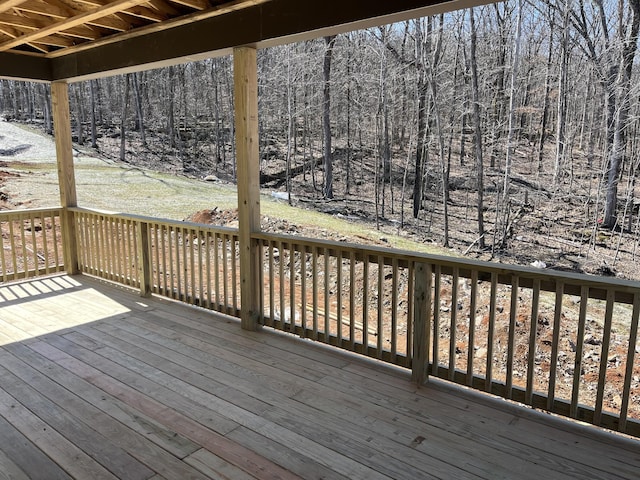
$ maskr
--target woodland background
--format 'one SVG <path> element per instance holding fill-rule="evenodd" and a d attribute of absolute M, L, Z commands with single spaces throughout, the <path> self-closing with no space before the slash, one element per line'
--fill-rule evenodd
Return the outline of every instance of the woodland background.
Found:
<path fill-rule="evenodd" d="M 511 1 L 259 51 L 259 86 L 261 181 L 264 188 L 282 191 L 288 202 L 375 224 L 377 228 L 451 248 L 462 254 L 526 264 L 541 261 L 553 268 L 638 278 L 634 268 L 640 235 L 639 194 L 636 183 L 640 161 L 640 86 L 636 53 L 640 20 L 640 0 Z M 233 58 L 223 57 L 161 69 L 71 84 L 73 140 L 106 156 L 137 165 L 203 178 L 234 182 Z M 9 120 L 39 123 L 50 134 L 52 129 L 49 91 L 47 85 L 1 80 L 0 85 L 0 112 Z"/>

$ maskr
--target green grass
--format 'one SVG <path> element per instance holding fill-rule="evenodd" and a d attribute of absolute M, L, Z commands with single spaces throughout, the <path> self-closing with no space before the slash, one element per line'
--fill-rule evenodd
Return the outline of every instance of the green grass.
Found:
<path fill-rule="evenodd" d="M 336 232 L 340 234 L 353 237 L 357 236 L 377 243 L 381 238 L 385 238 L 389 247 L 425 253 L 443 253 L 442 249 L 435 248 L 431 245 L 416 242 L 401 236 L 382 232 L 358 222 L 351 221 L 320 212 L 290 206 L 283 201 L 274 200 L 270 197 L 263 195 L 261 199 L 261 213 L 270 217 L 281 218 L 299 226 L 311 226 Z"/>
<path fill-rule="evenodd" d="M 221 210 L 237 208 L 237 193 L 234 185 L 205 182 L 178 175 L 167 174 L 85 156 L 74 159 L 78 204 L 83 207 L 177 220 L 181 220 L 200 210 L 217 208 Z M 333 232 L 353 238 L 355 243 L 380 243 L 381 238 L 386 239 L 385 246 L 411 251 L 442 254 L 442 250 L 400 236 L 378 231 L 367 225 L 312 210 L 293 207 L 264 193 L 261 197 L 261 215 L 282 219 L 301 227 L 308 226 Z M 59 204 L 58 178 L 55 160 L 38 158 L 24 160 L 9 165 L 8 169 L 21 175 L 8 180 L 6 190 L 15 201 L 29 202 L 29 206 L 38 207 L 51 206 Z"/>

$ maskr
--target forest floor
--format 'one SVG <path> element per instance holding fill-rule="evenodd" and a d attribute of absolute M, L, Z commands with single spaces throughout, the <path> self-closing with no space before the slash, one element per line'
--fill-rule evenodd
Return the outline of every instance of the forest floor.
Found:
<path fill-rule="evenodd" d="M 324 200 L 321 195 L 322 173 L 320 165 L 292 179 L 292 206 L 287 205 L 282 179 L 282 162 L 263 162 L 263 174 L 271 175 L 271 181 L 263 186 L 263 230 L 306 237 L 456 255 L 523 265 L 542 262 L 549 268 L 639 280 L 637 258 L 638 236 L 636 231 L 609 231 L 598 228 L 593 197 L 600 174 L 580 173 L 580 158 L 561 182 L 570 182 L 571 196 L 559 196 L 548 175 L 542 174 L 528 162 L 526 148 L 517 151 L 510 191 L 511 200 L 508 235 L 492 249 L 495 200 L 504 174 L 497 168 L 486 171 L 486 194 L 487 250 L 480 250 L 477 245 L 475 184 L 468 165 L 451 164 L 449 211 L 450 248 L 442 248 L 443 230 L 442 203 L 439 199 L 436 170 L 429 172 L 426 198 L 418 219 L 412 218 L 410 194 L 405 194 L 403 210 L 401 191 L 404 175 L 402 164 L 394 165 L 391 185 L 386 185 L 385 208 L 379 207 L 376 216 L 374 171 L 358 160 L 349 194 L 345 193 L 344 159 L 338 153 L 335 168 L 335 200 Z M 237 227 L 236 193 L 228 170 L 216 165 L 190 166 L 191 179 L 184 175 L 185 165 L 177 156 L 156 157 L 135 145 L 128 150 L 126 163 L 117 161 L 118 143 L 104 138 L 98 151 L 82 148 L 75 152 L 79 202 L 81 206 Z M 52 206 L 58 204 L 55 153 L 52 140 L 33 129 L 0 121 L 0 208 Z M 618 360 L 626 355 L 626 338 L 614 332 L 609 356 L 607 406 L 614 411 L 618 408 L 625 364 Z M 557 394 L 566 398 L 570 394 L 576 329 L 574 324 L 567 322 L 563 333 Z M 588 351 L 583 364 L 585 375 L 590 376 L 589 384 L 597 383 L 602 327 L 597 321 L 587 324 Z M 509 308 L 506 304 L 497 317 L 496 340 L 498 345 L 507 345 Z M 632 416 L 640 418 L 640 365 L 632 383 Z M 446 314 L 452 306 L 442 305 L 441 358 L 447 358 L 448 329 Z M 525 301 L 518 313 L 519 336 L 526 345 L 529 307 Z M 550 366 L 550 349 L 545 346 L 538 352 L 537 373 L 542 379 Z M 550 336 L 553 318 L 541 312 L 538 321 L 538 337 Z M 463 324 L 457 333 L 456 362 L 466 359 L 465 330 Z M 521 384 L 527 368 L 525 355 L 518 355 L 515 361 L 515 384 Z M 478 312 L 477 338 L 487 338 L 487 312 Z M 480 364 L 487 352 L 486 341 L 475 345 L 475 357 Z M 488 292 L 479 289 L 478 305 L 488 305 Z M 579 308 L 575 305 L 566 305 L 566 318 L 573 317 Z M 596 392 L 585 386 L 585 402 Z M 443 297 L 449 295 L 451 286 L 444 283 Z M 504 369 L 504 363 L 496 357 L 496 367 Z"/>
<path fill-rule="evenodd" d="M 590 164 L 585 154 L 573 147 L 571 159 L 566 161 L 557 180 L 553 173 L 554 151 L 550 144 L 543 159 L 542 170 L 538 170 L 536 146 L 524 144 L 514 149 L 507 207 L 497 213 L 505 173 L 497 159 L 495 167 L 485 166 L 484 224 L 486 249 L 478 249 L 476 174 L 468 152 L 464 166 L 459 160 L 451 160 L 448 203 L 449 245 L 444 247 L 444 221 L 439 164 L 433 155 L 427 167 L 425 193 L 418 219 L 412 217 L 411 186 L 413 182 L 411 168 L 406 173 L 407 153 L 402 151 L 393 151 L 390 181 L 376 193 L 375 153 L 353 148 L 350 154 L 350 187 L 346 189 L 347 151 L 342 145 L 334 149 L 334 199 L 328 200 L 322 196 L 323 172 L 319 157 L 303 164 L 304 152 L 298 151 L 292 161 L 292 168 L 298 171 L 291 178 L 291 205 L 312 212 L 326 213 L 336 218 L 345 219 L 365 230 L 378 232 L 367 236 L 373 244 L 383 244 L 391 237 L 405 237 L 410 243 L 439 253 L 519 265 L 543 265 L 552 269 L 638 280 L 640 275 L 636 265 L 640 257 L 640 203 L 631 201 L 625 212 L 627 185 L 619 185 L 620 217 L 625 216 L 625 226 L 614 231 L 600 227 L 598 213 L 603 210 L 603 193 L 598 192 L 602 174 L 598 157 Z M 232 184 L 231 148 L 227 148 L 227 161 L 213 163 L 207 153 L 187 154 L 187 161 L 167 151 L 159 140 L 148 140 L 152 148 L 145 148 L 133 139 L 127 159 L 131 164 L 174 174 L 185 174 L 198 179 L 214 179 L 225 184 Z M 285 160 L 286 145 L 268 137 L 261 148 L 262 192 L 287 199 Z M 106 137 L 99 141 L 99 153 L 110 160 L 118 157 L 119 141 Z M 633 198 L 640 198 L 640 186 L 636 186 Z M 459 148 L 454 146 L 453 158 L 459 155 Z M 471 152 L 471 144 L 467 141 L 466 151 Z"/>

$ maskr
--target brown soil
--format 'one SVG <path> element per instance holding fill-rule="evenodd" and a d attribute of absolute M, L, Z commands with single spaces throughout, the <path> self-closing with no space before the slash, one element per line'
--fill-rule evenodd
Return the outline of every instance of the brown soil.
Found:
<path fill-rule="evenodd" d="M 454 368 L 467 369 L 469 334 L 471 324 L 470 297 L 471 286 L 469 279 L 460 279 L 458 287 L 457 316 L 454 346 L 454 359 L 450 359 L 450 342 L 452 298 L 452 277 L 443 275 L 440 293 L 438 354 L 440 366 L 453 362 Z M 603 338 L 603 325 L 600 319 L 604 318 L 604 305 L 600 302 L 590 302 L 584 340 L 584 350 L 581 372 L 579 402 L 588 405 L 595 405 Z M 570 399 L 573 386 L 579 306 L 579 299 L 565 297 L 561 319 L 559 352 L 557 357 L 555 394 L 557 398 Z M 621 408 L 628 342 L 628 328 L 614 326 L 606 361 L 606 384 L 603 405 L 605 410 L 616 412 Z M 549 387 L 549 374 L 551 367 L 554 313 L 553 298 L 542 298 L 535 326 L 537 342 L 533 371 L 535 391 L 546 392 Z M 493 346 L 493 377 L 499 381 L 506 382 L 508 352 L 510 307 L 510 286 L 498 286 Z M 531 293 L 524 290 L 516 316 L 513 367 L 513 384 L 525 388 L 528 369 L 528 345 L 531 329 Z M 473 369 L 476 374 L 485 375 L 488 351 L 490 286 L 487 282 L 479 282 L 477 294 L 477 308 L 474 319 Z M 285 220 L 262 217 L 263 231 L 361 244 L 361 239 L 311 227 L 295 225 Z M 193 222 L 233 227 L 237 226 L 237 210 L 220 210 L 214 209 L 197 212 L 185 219 Z M 629 407 L 629 416 L 640 420 L 640 363 L 636 363 L 632 377 Z M 331 312 L 337 311 L 337 279 L 333 273 L 329 281 L 329 293 L 322 291 L 318 303 L 324 305 L 324 295 L 329 295 Z M 285 273 L 289 271 L 291 261 L 296 262 L 295 271 L 300 272 L 300 259 L 284 253 L 279 253 L 276 262 L 283 261 Z M 396 333 L 399 354 L 405 352 L 406 326 L 400 322 L 397 326 Z M 363 292 L 356 292 L 355 318 L 362 318 Z M 393 334 L 387 322 L 382 333 L 384 348 L 389 348 Z M 377 271 L 373 266 L 369 273 L 369 286 L 377 285 Z M 278 293 L 281 281 L 277 274 L 272 285 L 264 285 Z M 391 304 L 391 291 L 385 291 L 384 309 Z M 398 289 L 404 291 L 407 287 L 405 277 L 398 280 Z M 342 298 L 343 313 L 349 310 L 348 299 Z M 371 290 L 368 305 L 375 305 L 377 300 Z M 355 284 L 361 284 L 362 270 L 357 270 Z M 337 324 L 334 317 L 331 323 L 332 333 L 336 333 Z M 349 328 L 343 324 L 343 337 L 348 338 Z M 354 339 L 362 342 L 362 332 L 358 331 Z M 313 299 L 308 292 L 307 305 L 312 305 Z M 299 283 L 294 297 L 300 298 Z M 275 315 L 278 319 L 281 315 L 276 305 Z M 376 333 L 370 341 L 377 342 Z M 288 319 L 289 312 L 283 314 Z"/>

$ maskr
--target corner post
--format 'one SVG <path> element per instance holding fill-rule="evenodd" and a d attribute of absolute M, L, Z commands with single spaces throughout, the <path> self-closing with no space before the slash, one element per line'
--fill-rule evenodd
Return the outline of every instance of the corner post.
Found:
<path fill-rule="evenodd" d="M 255 47 L 236 47 L 234 51 L 234 79 L 236 148 L 237 156 L 237 191 L 238 199 L 241 314 L 241 328 L 248 330 L 257 330 L 260 313 L 261 290 L 259 270 L 261 266 L 260 259 L 260 250 L 256 242 L 252 241 L 252 234 L 260 230 L 259 150 L 258 135 L 258 97 L 257 56 Z"/>
<path fill-rule="evenodd" d="M 62 225 L 63 241 L 63 254 L 65 269 L 71 275 L 79 273 L 78 261 L 77 242 L 75 231 L 74 215 L 68 208 L 77 206 L 77 200 L 73 157 L 68 84 L 64 82 L 52 82 L 51 87 L 52 109 L 56 152 L 61 205 L 63 209 Z"/>
<path fill-rule="evenodd" d="M 432 299 L 431 289 L 432 285 L 432 264 L 416 263 L 415 268 L 414 313 L 414 326 L 413 345 L 412 368 L 412 381 L 416 382 L 419 386 L 425 384 L 428 379 L 428 374 L 431 325 Z"/>

